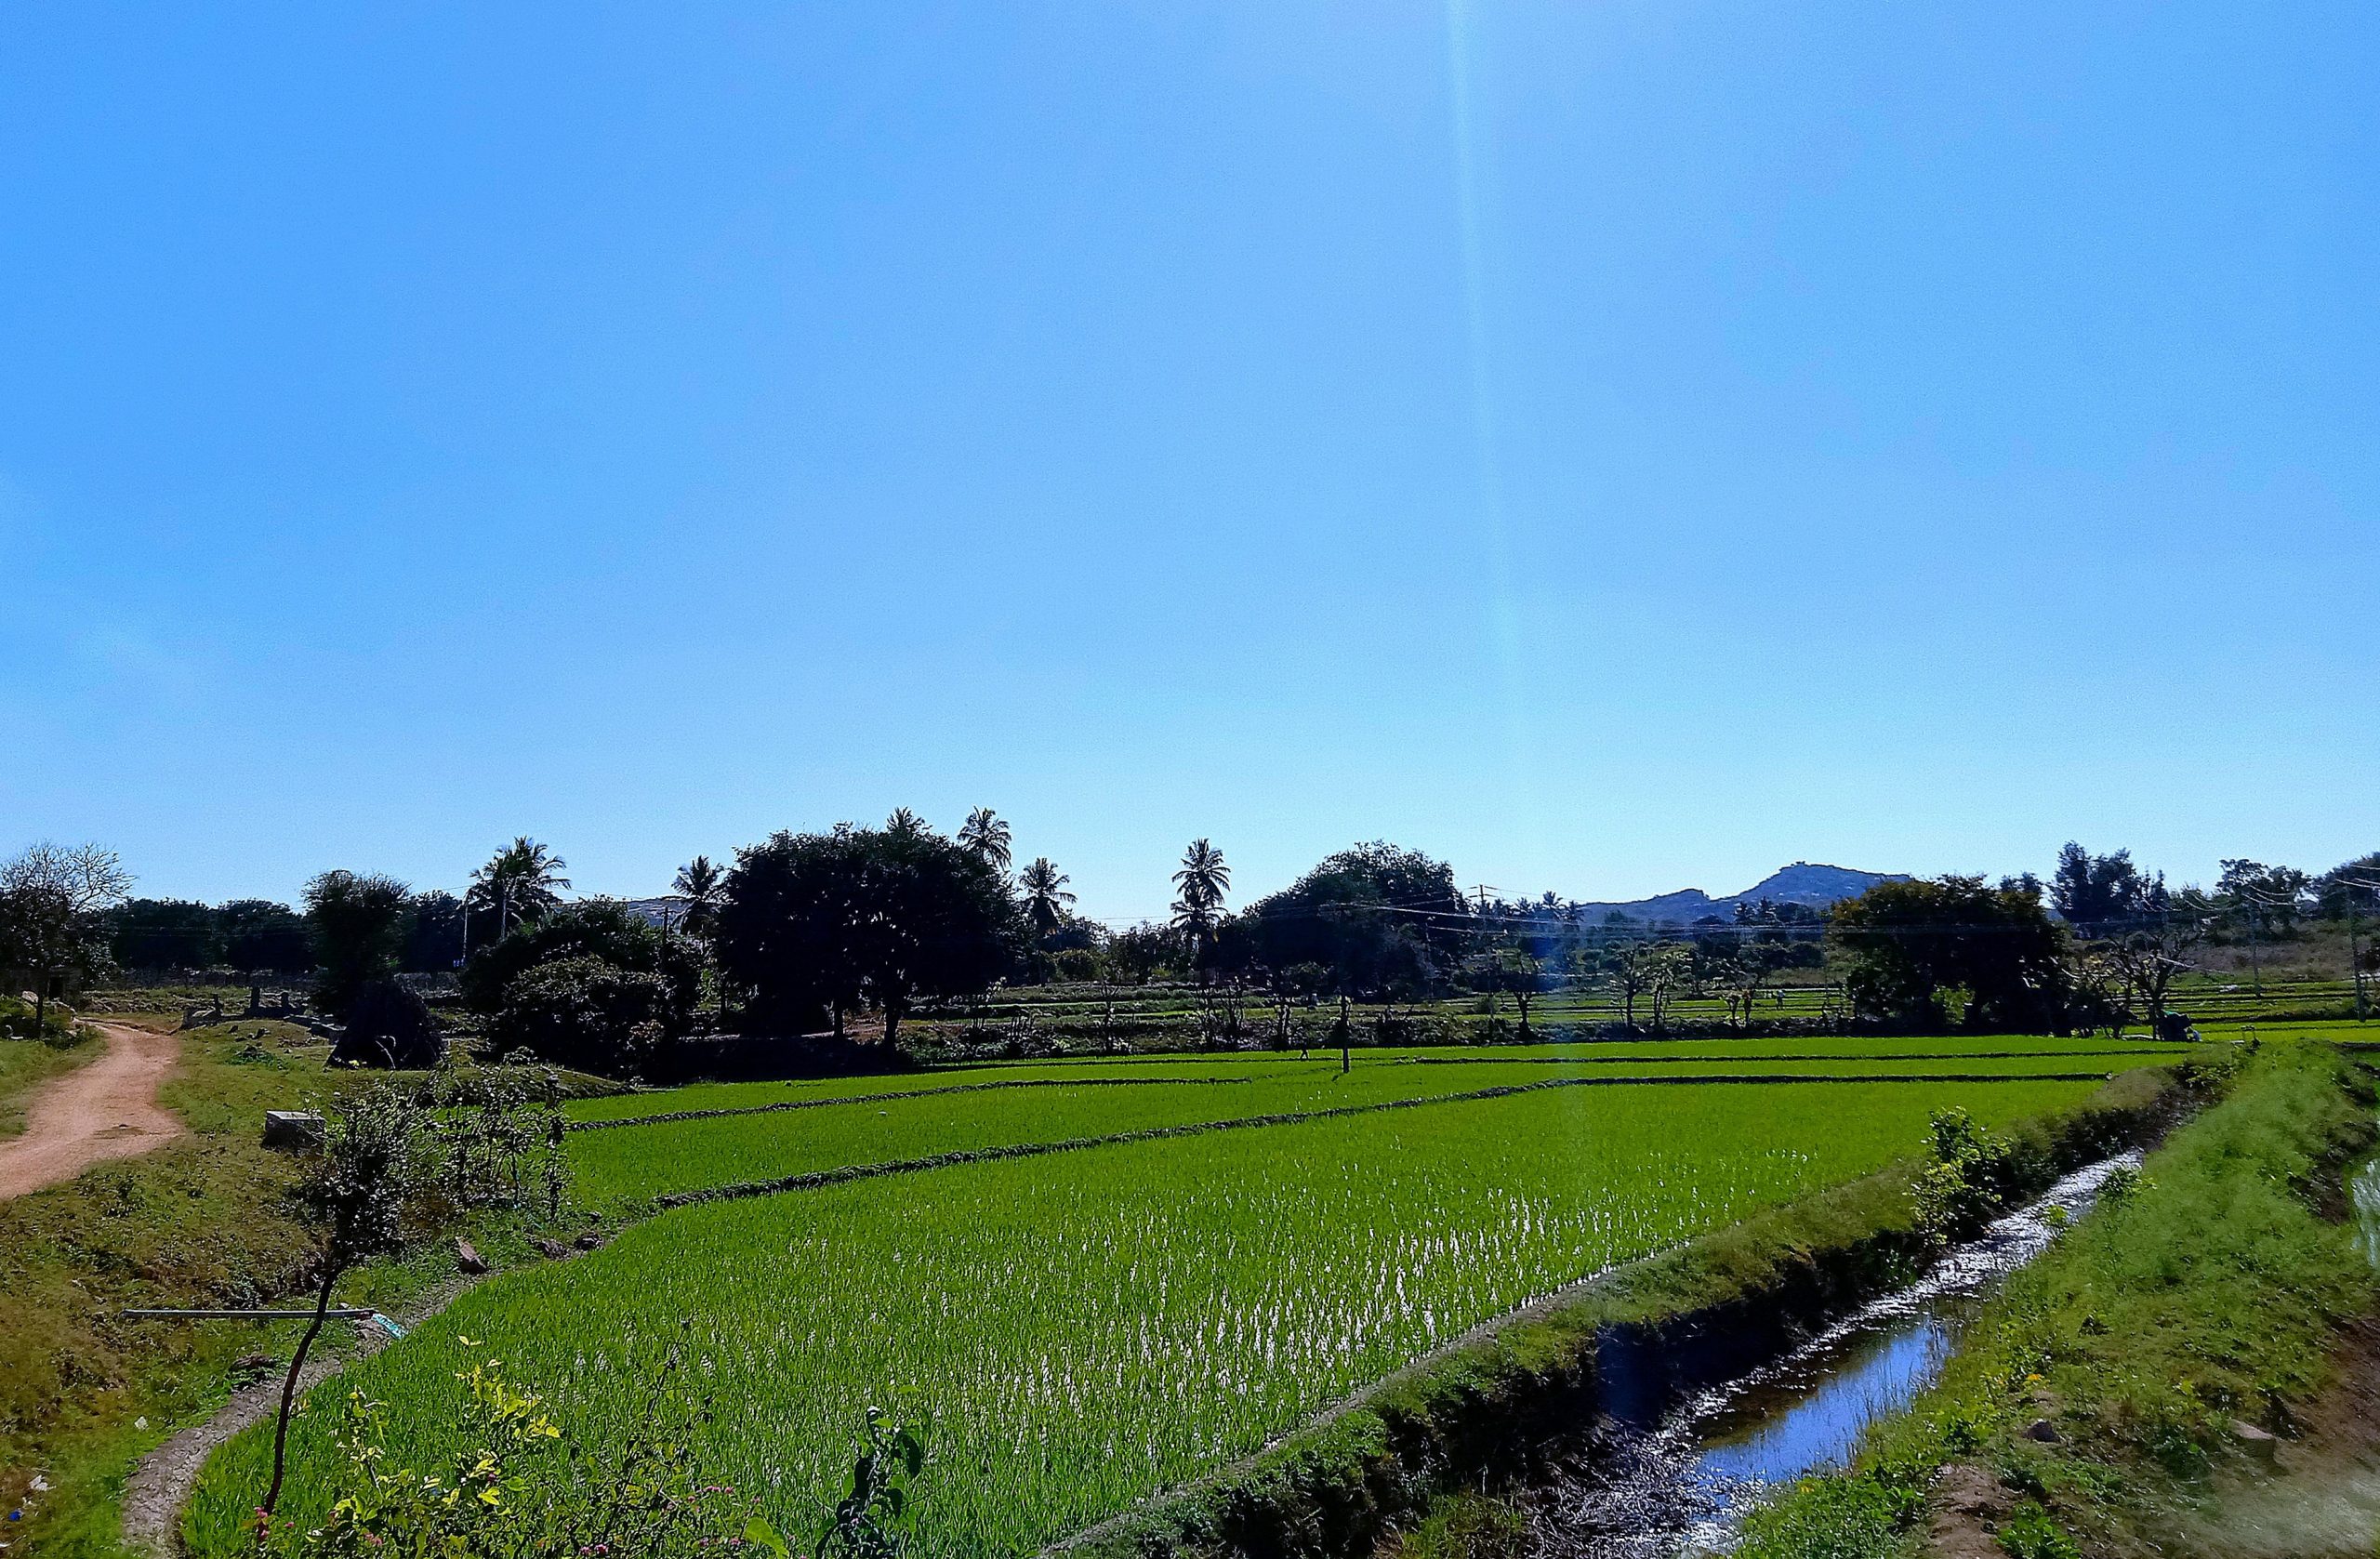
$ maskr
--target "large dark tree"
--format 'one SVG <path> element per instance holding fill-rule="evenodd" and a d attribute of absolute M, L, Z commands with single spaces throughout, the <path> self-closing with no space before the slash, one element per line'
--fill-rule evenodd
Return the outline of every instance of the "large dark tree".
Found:
<path fill-rule="evenodd" d="M 2109 934 L 2138 918 L 2150 886 L 2134 864 L 2127 849 L 2096 856 L 2076 841 L 2065 844 L 2051 879 L 2050 892 L 2056 909 L 2082 936 L 2094 937 Z"/>
<path fill-rule="evenodd" d="M 120 968 L 146 971 L 208 970 L 224 959 L 225 946 L 218 912 L 206 904 L 188 901 L 133 898 L 106 913 L 111 956 Z"/>
<path fill-rule="evenodd" d="M 1473 940 L 1472 918 L 1450 867 L 1421 853 L 1378 840 L 1332 854 L 1289 888 L 1259 900 L 1229 923 L 1222 938 L 1223 958 L 1278 971 L 1310 963 L 1330 970 L 1332 989 L 1350 996 L 1411 997 L 1440 988 L 1461 963 Z"/>
<path fill-rule="evenodd" d="M 398 980 L 413 917 L 413 899 L 407 885 L 388 876 L 332 870 L 312 879 L 306 889 L 307 919 L 313 937 L 317 969 L 313 1002 L 345 1029 L 334 1052 L 334 1060 L 393 1066 L 434 1065 L 443 1050 L 443 1035 L 421 997 Z"/>
<path fill-rule="evenodd" d="M 413 972 L 446 972 L 457 969 L 465 954 L 466 911 L 462 901 L 443 891 L 431 891 L 416 895 L 410 905 L 405 948 L 402 956 L 403 968 Z"/>
<path fill-rule="evenodd" d="M 305 890 L 306 918 L 312 935 L 318 973 L 314 1000 L 333 1020 L 346 1022 L 351 1006 L 368 984 L 392 977 L 400 968 L 410 920 L 411 894 L 407 884 L 384 875 L 332 870 L 313 878 Z"/>
<path fill-rule="evenodd" d="M 978 994 L 1015 968 L 1026 941 L 1025 920 L 1002 875 L 982 853 L 940 837 L 904 811 L 880 830 L 842 826 L 826 833 L 781 834 L 742 852 L 730 873 L 714 942 L 722 972 L 752 994 L 754 1009 L 767 1021 L 793 1024 L 828 1016 L 840 1029 L 843 1014 L 869 1005 L 882 1011 L 886 1043 L 896 1042 L 900 1020 L 919 1000 Z"/>
<path fill-rule="evenodd" d="M 226 902 L 217 910 L 224 939 L 224 959 L 233 970 L 249 978 L 260 973 L 302 974 L 313 968 L 313 953 L 306 921 L 291 906 L 272 901 L 250 899 Z"/>
<path fill-rule="evenodd" d="M 1992 888 L 1981 877 L 1950 877 L 1882 883 L 1832 908 L 1830 934 L 1849 966 L 1844 984 L 1855 1011 L 1866 1018 L 1917 1029 L 1937 1028 L 1948 1021 L 1951 1000 L 1964 997 L 1964 1020 L 1969 1027 L 2043 1032 L 2061 1025 L 2070 987 L 2064 934 L 2033 891 L 2014 882 Z"/>

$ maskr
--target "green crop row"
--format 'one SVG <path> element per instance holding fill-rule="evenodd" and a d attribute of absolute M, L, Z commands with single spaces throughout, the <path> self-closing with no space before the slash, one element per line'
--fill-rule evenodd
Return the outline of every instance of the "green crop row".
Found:
<path fill-rule="evenodd" d="M 1342 1076 L 1335 1061 L 1265 1069 L 1265 1076 L 1191 1076 L 1117 1088 L 1100 1080 L 1020 1079 L 1005 1086 L 959 1085 L 941 1091 L 743 1106 L 752 1113 L 575 1131 L 570 1143 L 577 1199 L 590 1206 L 619 1210 L 657 1197 L 817 1173 L 849 1166 L 892 1164 L 1026 1144 L 1074 1142 L 1197 1125 L 1342 1110 L 1575 1080 L 1580 1086 L 1617 1086 L 1635 1079 L 1823 1074 L 1849 1080 L 1867 1073 L 2037 1076 L 2043 1073 L 2109 1072 L 2171 1060 L 2170 1054 L 2094 1053 L 2083 1062 L 2066 1057 L 1842 1059 L 1824 1063 L 1719 1059 L 1624 1063 L 1616 1067 L 1514 1060 L 1435 1064 L 1370 1062 Z"/>
<path fill-rule="evenodd" d="M 571 1101 L 564 1108 L 574 1121 L 615 1120 L 685 1111 L 734 1108 L 811 1099 L 853 1098 L 1026 1078 L 1128 1078 L 1174 1075 L 1255 1076 L 1305 1065 L 1327 1052 L 1267 1050 L 984 1063 L 862 1077 L 807 1080 L 700 1084 Z M 1399 1061 L 1477 1062 L 1580 1060 L 1599 1064 L 1632 1061 L 1994 1057 L 2034 1055 L 2077 1057 L 2102 1052 L 2156 1061 L 2188 1053 L 2175 1047 L 2079 1037 L 2002 1035 L 1915 1037 L 1847 1037 L 1592 1042 L 1560 1044 L 1355 1049 L 1355 1068 Z"/>
<path fill-rule="evenodd" d="M 1932 1109 L 1959 1104 L 1989 1126 L 2073 1106 L 2094 1084 L 2034 1079 L 1983 1083 L 1844 1083 L 1567 1089 L 987 1162 L 681 1210 L 641 1224 L 592 1256 L 498 1277 L 352 1374 L 352 1383 L 390 1403 L 398 1464 L 422 1465 L 445 1434 L 461 1334 L 480 1339 L 514 1379 L 549 1392 L 579 1433 L 615 1445 L 628 1433 L 659 1353 L 682 1344 L 713 1398 L 709 1464 L 787 1526 L 810 1525 L 832 1500 L 859 1409 L 890 1401 L 924 1424 L 935 1451 L 919 1546 L 923 1556 L 1025 1554 L 1288 1433 L 1341 1395 L 1554 1288 L 1916 1152 Z M 204 1478 L 187 1532 L 201 1555 L 239 1552 L 270 1445 L 253 1431 L 218 1452 Z M 318 1404 L 293 1434 L 298 1515 L 317 1514 L 335 1416 Z"/>

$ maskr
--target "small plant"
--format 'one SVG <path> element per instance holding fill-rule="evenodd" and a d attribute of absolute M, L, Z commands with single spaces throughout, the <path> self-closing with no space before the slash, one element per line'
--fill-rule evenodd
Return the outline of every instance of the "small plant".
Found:
<path fill-rule="evenodd" d="M 347 1463 L 329 1518 L 317 1527 L 274 1532 L 285 1559 L 446 1559 L 452 1556 L 541 1553 L 675 1556 L 720 1547 L 734 1528 L 733 1489 L 702 1480 L 694 1441 L 708 1408 L 688 1401 L 677 1386 L 681 1366 L 674 1351 L 660 1372 L 639 1431 L 617 1460 L 596 1457 L 566 1434 L 539 1395 L 509 1383 L 499 1359 L 476 1357 L 456 1377 L 466 1390 L 459 1410 L 458 1449 L 443 1471 L 391 1466 L 387 1443 L 388 1415 L 383 1406 L 355 1390 L 345 1402 L 339 1447 Z"/>
<path fill-rule="evenodd" d="M 2075 1539 L 2056 1524 L 2043 1506 L 2030 1500 L 2022 1502 L 1997 1534 L 2000 1546 L 2015 1559 L 2081 1559 L 2082 1550 Z"/>

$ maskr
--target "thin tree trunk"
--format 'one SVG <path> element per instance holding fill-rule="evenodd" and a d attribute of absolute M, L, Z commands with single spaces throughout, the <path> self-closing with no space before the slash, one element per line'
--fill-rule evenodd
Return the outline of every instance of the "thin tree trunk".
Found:
<path fill-rule="evenodd" d="M 286 1437 L 299 1378 L 309 1353 L 324 1327 L 334 1284 L 338 1273 L 337 1265 L 326 1255 L 314 1314 L 294 1354 L 284 1381 L 275 1431 L 271 1478 L 258 1516 L 258 1543 L 261 1549 L 270 1536 L 271 1519 L 284 1484 Z"/>

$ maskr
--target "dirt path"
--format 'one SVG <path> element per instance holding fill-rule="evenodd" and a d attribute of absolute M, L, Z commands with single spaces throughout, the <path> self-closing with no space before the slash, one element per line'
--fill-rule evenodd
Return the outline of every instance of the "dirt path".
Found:
<path fill-rule="evenodd" d="M 181 1122 L 156 1103 L 157 1087 L 180 1056 L 178 1037 L 125 1025 L 101 1024 L 108 1049 L 100 1059 L 42 1084 L 23 1103 L 28 1127 L 20 1136 L 0 1142 L 0 1199 L 13 1198 L 71 1179 L 94 1163 L 147 1153 L 185 1132 Z"/>

